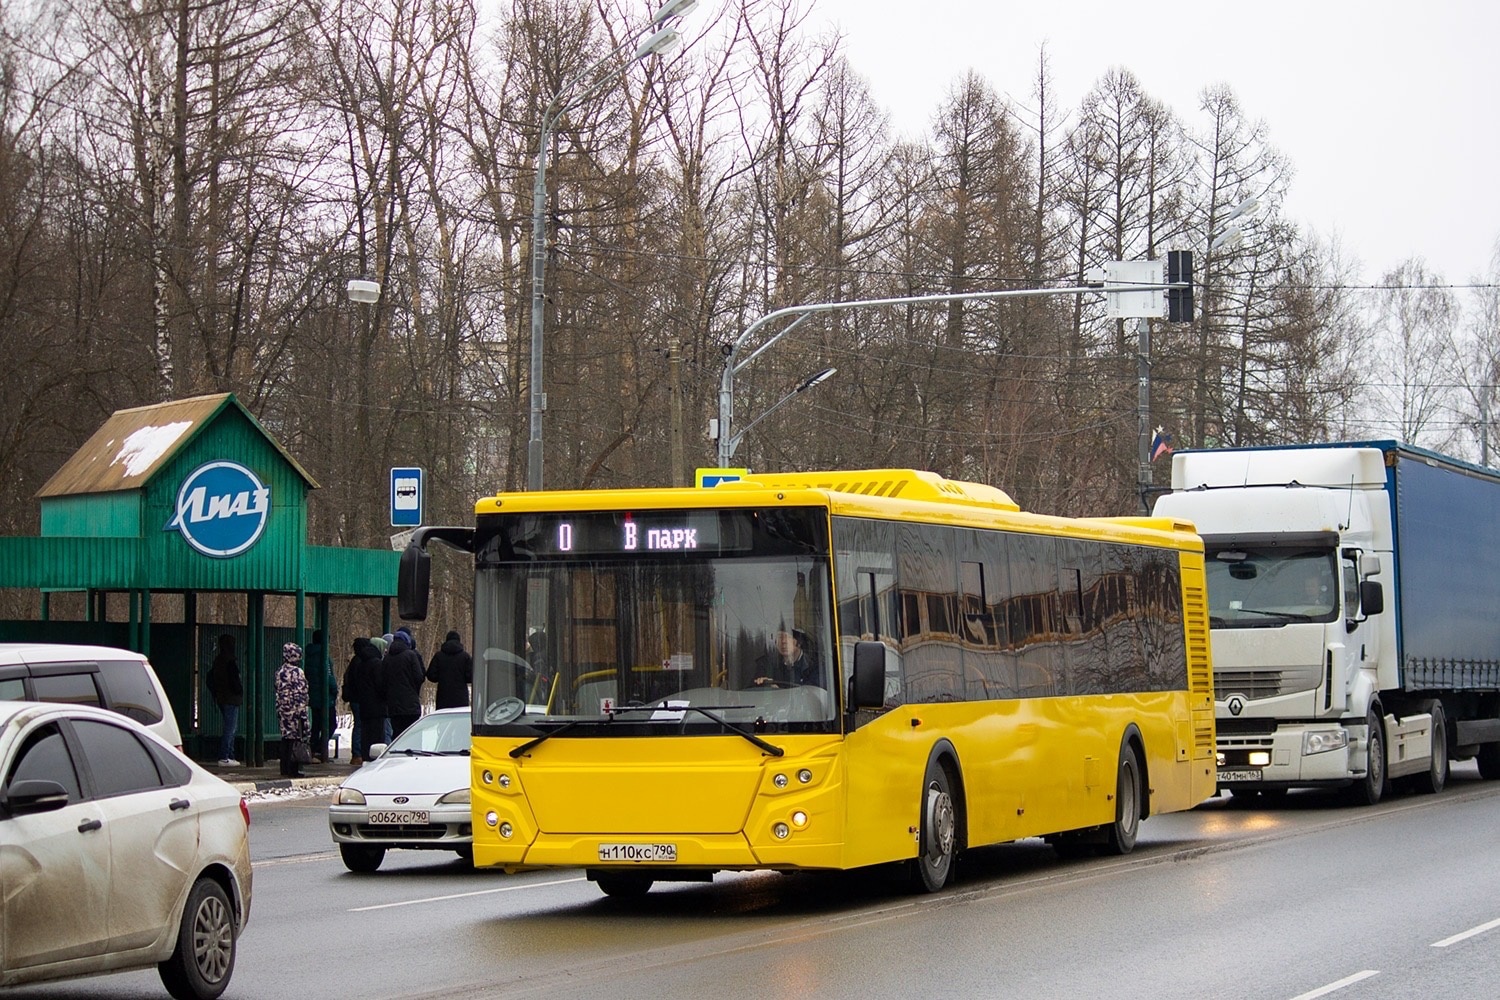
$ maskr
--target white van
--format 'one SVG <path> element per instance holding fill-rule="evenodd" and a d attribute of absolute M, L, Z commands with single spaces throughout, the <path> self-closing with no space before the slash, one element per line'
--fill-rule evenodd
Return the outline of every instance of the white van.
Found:
<path fill-rule="evenodd" d="M 146 656 L 129 650 L 100 646 L 45 643 L 0 643 L 0 700 L 22 700 L 100 706 L 137 721 L 176 748 L 182 750 L 182 740 L 178 724 L 160 680 Z"/>

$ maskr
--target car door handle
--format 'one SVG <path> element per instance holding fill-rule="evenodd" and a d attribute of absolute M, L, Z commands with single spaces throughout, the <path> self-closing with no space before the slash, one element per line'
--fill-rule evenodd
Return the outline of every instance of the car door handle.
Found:
<path fill-rule="evenodd" d="M 77 828 L 79 833 L 84 833 L 96 830 L 101 829 L 103 824 L 100 819 L 95 818 L 91 819 L 87 819 L 79 823 Z"/>
<path fill-rule="evenodd" d="M 170 809 L 174 811 L 185 810 L 190 807 L 190 801 L 186 799 L 177 798 L 179 799 L 173 799 L 170 803 Z"/>

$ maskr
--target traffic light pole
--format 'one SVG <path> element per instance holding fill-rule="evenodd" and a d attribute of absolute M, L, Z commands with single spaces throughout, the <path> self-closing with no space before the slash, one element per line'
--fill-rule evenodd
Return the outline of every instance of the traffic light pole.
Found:
<path fill-rule="evenodd" d="M 749 325 L 724 350 L 724 372 L 718 383 L 718 419 L 710 431 L 718 446 L 718 467 L 729 468 L 744 432 L 734 433 L 732 424 L 735 407 L 735 376 L 803 321 L 821 312 L 838 312 L 845 309 L 870 309 L 874 307 L 998 298 L 1039 298 L 1045 295 L 1079 295 L 1088 292 L 1106 292 L 1112 299 L 1123 292 L 1156 292 L 1160 294 L 1191 289 L 1191 264 L 1187 284 L 1156 281 L 1119 280 L 1107 273 L 1100 279 L 1067 288 L 1022 288 L 991 292 L 957 292 L 941 295 L 902 295 L 896 298 L 864 298 L 789 306 L 767 313 Z M 787 317 L 793 320 L 742 359 L 738 354 L 753 334 L 770 322 Z M 1143 376 L 1142 399 L 1149 396 L 1149 376 Z M 1162 315 L 1159 297 L 1153 315 Z M 1141 319 L 1142 331 L 1147 321 Z M 1132 315 L 1149 315 L 1143 311 Z"/>

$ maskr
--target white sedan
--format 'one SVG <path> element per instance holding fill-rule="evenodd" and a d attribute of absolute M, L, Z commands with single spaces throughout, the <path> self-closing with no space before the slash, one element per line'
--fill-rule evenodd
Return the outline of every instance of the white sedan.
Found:
<path fill-rule="evenodd" d="M 471 721 L 469 708 L 443 709 L 425 715 L 386 746 L 372 746 L 372 758 L 348 778 L 333 793 L 329 813 L 330 831 L 348 870 L 365 873 L 377 871 L 388 848 L 452 850 L 465 859 L 472 859 L 472 821 L 470 807 L 470 768 Z"/>
<path fill-rule="evenodd" d="M 249 811 L 238 790 L 194 764 L 146 728 L 113 712 L 78 705 L 0 701 L 0 986 L 155 966 L 172 997 L 211 1000 L 221 995 L 230 981 L 238 938 L 250 913 L 252 875 L 248 839 Z"/>

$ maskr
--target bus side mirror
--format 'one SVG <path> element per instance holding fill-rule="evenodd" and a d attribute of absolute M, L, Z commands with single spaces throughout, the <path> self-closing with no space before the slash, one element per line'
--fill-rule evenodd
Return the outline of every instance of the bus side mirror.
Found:
<path fill-rule="evenodd" d="M 1382 613 L 1384 609 L 1383 600 L 1383 589 L 1380 582 L 1371 580 L 1362 580 L 1360 584 L 1360 598 L 1362 615 L 1368 616 Z"/>
<path fill-rule="evenodd" d="M 877 709 L 883 707 L 885 698 L 886 646 L 879 641 L 859 641 L 854 644 L 851 692 L 852 708 Z"/>
<path fill-rule="evenodd" d="M 398 574 L 398 613 L 401 619 L 409 621 L 423 621 L 427 618 L 430 586 L 430 555 L 423 547 L 410 543 L 401 553 Z"/>

